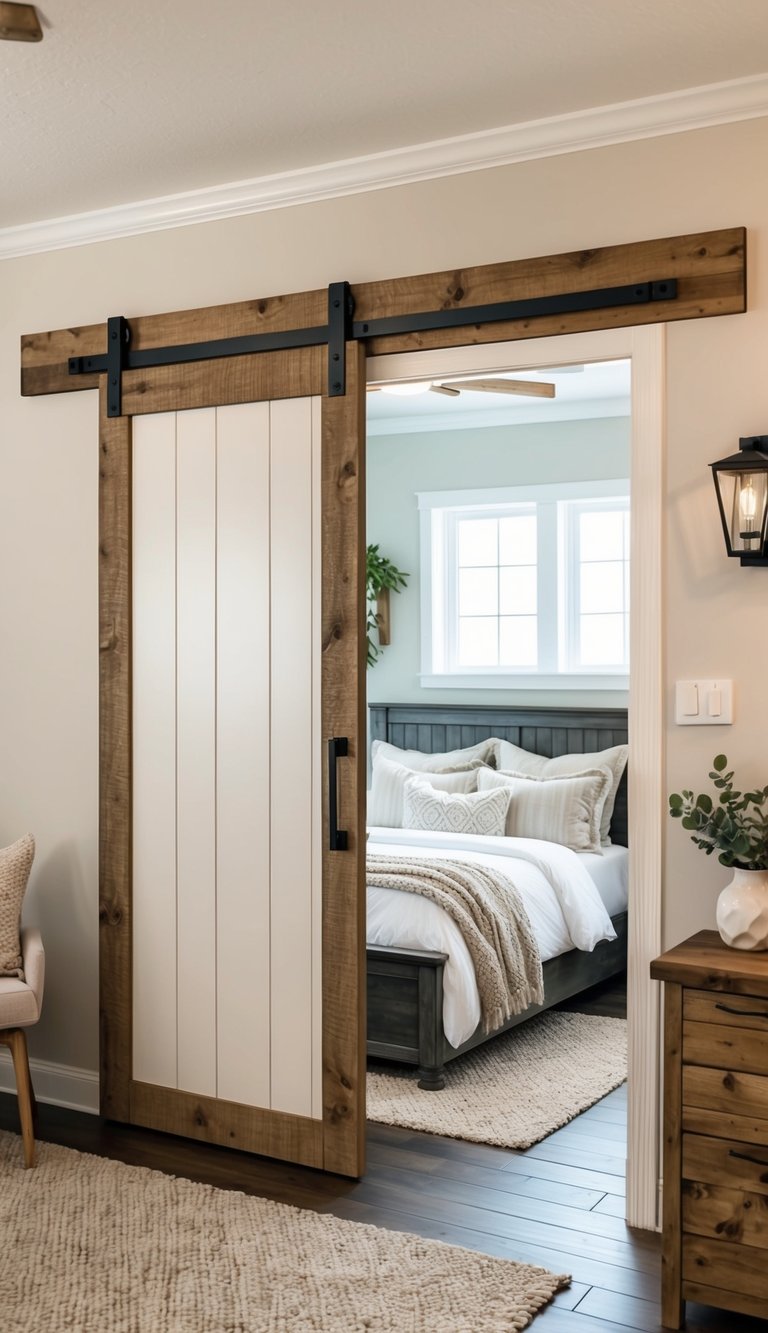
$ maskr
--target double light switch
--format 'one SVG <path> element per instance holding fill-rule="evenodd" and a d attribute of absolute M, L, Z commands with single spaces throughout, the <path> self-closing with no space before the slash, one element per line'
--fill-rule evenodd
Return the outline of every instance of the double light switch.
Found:
<path fill-rule="evenodd" d="M 717 680 L 680 681 L 676 682 L 676 699 L 675 720 L 680 725 L 720 725 L 733 723 L 733 680 L 719 679 Z"/>

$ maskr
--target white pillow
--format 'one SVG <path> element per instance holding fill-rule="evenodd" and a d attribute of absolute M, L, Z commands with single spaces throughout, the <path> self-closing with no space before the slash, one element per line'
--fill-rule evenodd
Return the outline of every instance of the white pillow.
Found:
<path fill-rule="evenodd" d="M 506 821 L 506 835 L 539 839 L 561 844 L 577 851 L 589 851 L 603 854 L 600 839 L 600 821 L 605 802 L 611 786 L 612 774 L 608 768 L 599 767 L 574 775 L 543 778 L 511 772 L 496 772 L 486 768 L 479 771 L 478 788 L 480 792 L 502 788 L 509 790 L 511 798 Z"/>
<path fill-rule="evenodd" d="M 504 836 L 507 812 L 511 793 L 505 787 L 497 791 L 479 792 L 463 795 L 437 790 L 423 781 L 421 775 L 410 777 L 405 786 L 403 828 L 486 836 Z"/>
<path fill-rule="evenodd" d="M 414 777 L 413 771 L 404 766 L 377 755 L 374 761 L 367 822 L 372 826 L 385 827 L 403 827 L 403 806 L 406 782 Z M 479 768 L 459 772 L 443 773 L 420 772 L 418 776 L 427 785 L 445 792 L 462 793 L 475 792 L 477 788 L 477 775 Z"/>
<path fill-rule="evenodd" d="M 374 740 L 371 747 L 372 761 L 375 765 L 377 758 L 383 758 L 400 764 L 413 771 L 445 772 L 450 771 L 463 771 L 476 764 L 488 762 L 493 763 L 498 742 L 492 737 L 473 746 L 448 752 L 431 754 L 415 750 L 405 750 L 380 740 Z"/>
<path fill-rule="evenodd" d="M 567 754 L 551 758 L 529 752 L 503 739 L 497 739 L 495 743 L 497 761 L 495 767 L 501 771 L 513 771 L 520 774 L 544 777 L 572 775 L 599 767 L 607 768 L 611 774 L 611 786 L 602 811 L 600 833 L 600 839 L 603 845 L 610 845 L 610 824 L 618 788 L 628 758 L 628 745 L 620 745 L 597 752 L 581 754 Z"/>

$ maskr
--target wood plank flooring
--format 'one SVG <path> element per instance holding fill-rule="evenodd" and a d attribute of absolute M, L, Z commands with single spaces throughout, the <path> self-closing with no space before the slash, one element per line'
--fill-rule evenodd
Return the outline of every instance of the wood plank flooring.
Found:
<path fill-rule="evenodd" d="M 368 1170 L 364 1180 L 356 1182 L 162 1134 L 113 1124 L 88 1115 L 41 1104 L 39 1137 L 86 1151 L 355 1220 L 430 1237 L 490 1254 L 539 1265 L 572 1276 L 572 1283 L 534 1321 L 541 1333 L 659 1333 L 660 1237 L 628 1229 L 623 1221 L 626 1117 L 626 1089 L 622 1087 L 539 1144 L 522 1153 L 369 1123 L 368 1132 Z M 696 1333 L 768 1333 L 768 1320 L 740 1316 L 688 1303 L 687 1330 Z M 0 1098 L 0 1127 L 18 1130 L 16 1099 L 3 1094 Z"/>

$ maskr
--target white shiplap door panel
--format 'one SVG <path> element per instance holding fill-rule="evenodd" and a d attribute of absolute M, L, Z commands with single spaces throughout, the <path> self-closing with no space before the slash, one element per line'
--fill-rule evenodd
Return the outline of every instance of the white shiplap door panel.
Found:
<path fill-rule="evenodd" d="M 313 851 L 312 828 L 313 770 L 312 401 L 308 397 L 271 403 L 271 513 L 272 517 L 271 702 L 271 1104 L 273 1109 L 305 1116 L 312 1115 L 312 957 Z"/>
<path fill-rule="evenodd" d="M 177 413 L 177 829 L 178 1086 L 183 1090 L 216 1096 L 216 516 L 216 409 Z"/>
<path fill-rule="evenodd" d="M 142 1082 L 171 1087 L 177 1086 L 176 975 L 176 614 L 176 419 L 174 413 L 136 417 L 133 430 L 133 868 L 133 1077 Z"/>
<path fill-rule="evenodd" d="M 270 465 L 270 404 L 256 403 L 217 409 L 217 1052 L 219 1097 L 249 1105 L 270 1106 Z"/>
<path fill-rule="evenodd" d="M 307 398 L 136 418 L 134 425 L 134 646 L 135 790 L 134 1079 L 322 1120 L 322 739 L 320 727 L 321 513 L 320 400 Z"/>

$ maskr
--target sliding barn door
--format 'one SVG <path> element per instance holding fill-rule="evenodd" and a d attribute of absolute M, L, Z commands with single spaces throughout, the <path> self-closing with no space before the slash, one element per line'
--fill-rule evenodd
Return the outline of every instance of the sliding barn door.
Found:
<path fill-rule="evenodd" d="M 114 983 L 103 973 L 106 1115 L 358 1176 L 363 1170 L 364 1087 L 362 809 L 364 770 L 362 603 L 364 572 L 361 496 L 363 377 L 353 372 L 347 402 L 314 394 L 136 414 L 131 420 L 101 421 L 108 450 L 125 466 L 129 599 L 123 610 L 130 639 L 128 673 L 130 819 L 126 830 L 126 915 L 117 950 L 123 1009 L 114 1004 Z M 108 678 L 102 724 L 109 729 L 115 721 L 115 681 Z M 113 930 L 103 962 L 109 970 L 116 959 Z M 341 736 L 347 743 L 329 763 L 329 742 Z M 348 834 L 335 840 L 329 816 Z"/>

